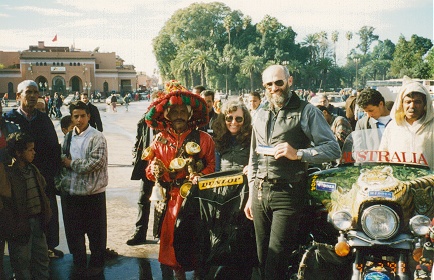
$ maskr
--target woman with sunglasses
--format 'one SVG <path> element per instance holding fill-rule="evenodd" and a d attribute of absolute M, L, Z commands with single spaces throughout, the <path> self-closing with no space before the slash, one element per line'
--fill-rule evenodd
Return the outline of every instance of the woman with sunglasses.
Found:
<path fill-rule="evenodd" d="M 246 106 L 243 102 L 236 99 L 224 103 L 221 112 L 213 124 L 216 160 L 215 171 L 223 171 L 242 172 L 247 175 L 247 167 L 249 159 L 251 136 L 251 116 Z M 253 223 L 245 217 L 243 211 L 244 205 L 238 205 L 239 211 L 237 213 L 237 206 L 233 206 L 229 201 L 225 201 L 226 211 L 231 211 L 233 217 L 240 216 L 229 223 L 237 224 L 237 234 L 224 237 L 232 239 L 234 243 L 242 242 L 245 246 L 241 253 L 238 249 L 233 248 L 230 258 L 236 262 L 232 265 L 217 266 L 213 279 L 228 279 L 239 280 L 250 279 L 252 276 L 253 266 L 257 265 Z M 221 238 L 221 233 L 225 231 L 220 228 L 216 228 L 212 230 Z M 237 188 L 240 192 L 240 196 L 244 195 L 247 188 Z M 247 184 L 247 179 L 244 183 Z M 226 194 L 222 193 L 223 197 Z"/>
<path fill-rule="evenodd" d="M 216 149 L 216 166 L 215 171 L 242 170 L 248 163 L 249 158 L 251 135 L 251 117 L 249 112 L 244 103 L 238 100 L 232 100 L 224 103 L 221 113 L 213 124 L 214 138 Z"/>

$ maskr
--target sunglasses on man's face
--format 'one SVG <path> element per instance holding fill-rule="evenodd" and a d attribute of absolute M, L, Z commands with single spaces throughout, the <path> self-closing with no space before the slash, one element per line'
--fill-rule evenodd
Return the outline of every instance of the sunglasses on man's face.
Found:
<path fill-rule="evenodd" d="M 230 115 L 226 116 L 225 117 L 225 121 L 229 123 L 233 123 L 232 122 L 234 119 L 234 117 Z M 238 117 L 235 117 L 235 121 L 238 123 L 242 123 L 244 120 L 244 118 L 240 116 L 236 116 Z"/>
<path fill-rule="evenodd" d="M 278 81 L 271 82 L 264 84 L 264 87 L 267 88 L 271 88 L 273 84 L 274 84 L 279 87 L 283 86 L 284 84 L 284 80 L 276 80 Z"/>

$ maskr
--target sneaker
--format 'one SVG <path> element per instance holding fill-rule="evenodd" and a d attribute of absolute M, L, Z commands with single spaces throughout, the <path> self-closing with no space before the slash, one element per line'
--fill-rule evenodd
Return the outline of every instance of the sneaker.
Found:
<path fill-rule="evenodd" d="M 63 258 L 64 254 L 62 251 L 58 250 L 53 248 L 54 249 L 48 249 L 48 254 L 49 258 Z"/>
<path fill-rule="evenodd" d="M 146 237 L 141 237 L 140 234 L 135 233 L 126 243 L 127 245 L 132 246 L 141 245 L 146 243 Z"/>
<path fill-rule="evenodd" d="M 118 257 L 120 255 L 117 252 L 109 248 L 106 248 L 104 256 L 105 258 L 105 260 L 110 260 Z"/>

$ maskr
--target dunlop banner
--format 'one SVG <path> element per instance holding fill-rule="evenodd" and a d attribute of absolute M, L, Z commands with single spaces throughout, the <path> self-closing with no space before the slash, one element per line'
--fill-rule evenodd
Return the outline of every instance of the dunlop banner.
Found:
<path fill-rule="evenodd" d="M 240 174 L 239 175 L 220 177 L 212 178 L 204 180 L 200 180 L 198 183 L 199 190 L 203 190 L 208 189 L 220 187 L 229 186 L 239 185 L 243 183 L 243 176 L 244 175 Z"/>

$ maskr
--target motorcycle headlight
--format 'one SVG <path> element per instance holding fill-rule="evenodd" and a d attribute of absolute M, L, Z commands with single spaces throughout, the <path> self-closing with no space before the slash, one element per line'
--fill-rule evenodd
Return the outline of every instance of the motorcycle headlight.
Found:
<path fill-rule="evenodd" d="M 350 229 L 352 224 L 352 218 L 351 214 L 347 211 L 339 211 L 335 213 L 334 213 L 332 217 L 332 223 L 335 227 L 336 229 L 344 231 Z"/>
<path fill-rule="evenodd" d="M 390 238 L 396 234 L 399 228 L 399 217 L 397 213 L 391 208 L 387 206 L 383 205 L 374 205 L 369 207 L 364 210 L 361 219 L 361 223 L 363 231 L 370 237 L 374 239 L 386 239 Z"/>
<path fill-rule="evenodd" d="M 422 236 L 428 234 L 431 221 L 427 216 L 421 215 L 416 215 L 410 219 L 410 226 L 411 230 L 415 235 Z"/>

